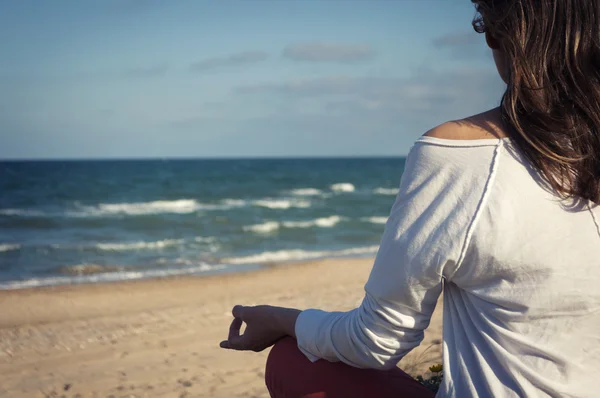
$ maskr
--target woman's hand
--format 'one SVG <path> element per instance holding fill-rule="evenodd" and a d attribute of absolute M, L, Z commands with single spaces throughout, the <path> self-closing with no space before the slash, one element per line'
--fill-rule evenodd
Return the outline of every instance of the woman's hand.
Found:
<path fill-rule="evenodd" d="M 232 311 L 234 318 L 230 326 L 228 339 L 219 343 L 222 348 L 238 350 L 249 350 L 257 352 L 261 351 L 269 347 L 282 338 L 289 335 L 295 338 L 295 323 L 300 311 L 298 310 L 264 305 L 252 307 L 247 307 L 236 305 Z M 240 334 L 240 330 L 243 323 L 247 323 L 243 334 Z"/>

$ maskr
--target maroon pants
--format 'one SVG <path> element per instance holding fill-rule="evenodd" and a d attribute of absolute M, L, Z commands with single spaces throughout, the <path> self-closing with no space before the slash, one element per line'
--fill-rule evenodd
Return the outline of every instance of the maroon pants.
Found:
<path fill-rule="evenodd" d="M 355 368 L 340 362 L 332 363 L 322 359 L 312 363 L 298 350 L 296 340 L 288 336 L 275 344 L 268 357 L 265 376 L 267 387 L 271 396 L 275 398 L 354 398 L 358 397 L 399 398 L 413 397 L 420 398 L 431 398 L 436 395 L 398 368 L 387 371 Z"/>

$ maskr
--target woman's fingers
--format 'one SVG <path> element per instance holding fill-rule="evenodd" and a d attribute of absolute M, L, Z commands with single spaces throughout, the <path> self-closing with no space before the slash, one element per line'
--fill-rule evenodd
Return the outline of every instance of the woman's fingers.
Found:
<path fill-rule="evenodd" d="M 243 335 L 232 340 L 227 340 L 223 341 L 220 343 L 220 347 L 223 348 L 237 350 L 243 350 L 244 348 L 242 341 L 243 337 Z"/>
<path fill-rule="evenodd" d="M 241 328 L 244 321 L 248 315 L 248 311 L 249 307 L 245 307 L 240 305 L 233 306 L 232 313 L 234 319 L 231 324 L 229 330 L 228 340 L 223 341 L 220 343 L 220 347 L 230 349 L 240 350 L 249 349 L 245 346 L 247 343 L 244 338 L 244 335 L 240 335 Z"/>
<path fill-rule="evenodd" d="M 221 348 L 237 349 L 240 344 L 242 337 L 240 334 L 241 327 L 243 323 L 242 319 L 239 317 L 235 317 L 231 323 L 229 329 L 228 340 L 223 341 L 219 344 Z"/>
<path fill-rule="evenodd" d="M 232 341 L 230 340 L 241 337 L 240 336 L 240 330 L 243 323 L 243 321 L 239 318 L 234 318 L 234 319 L 231 324 L 229 329 L 228 340 Z"/>
<path fill-rule="evenodd" d="M 231 348 L 229 344 L 229 341 L 227 340 L 225 340 L 220 342 L 220 347 L 223 348 L 229 349 Z"/>
<path fill-rule="evenodd" d="M 242 324 L 242 320 L 238 318 L 234 318 L 231 324 L 229 329 L 228 340 L 225 340 L 220 343 L 220 348 L 226 348 L 233 349 L 237 342 L 240 338 L 240 331 Z"/>

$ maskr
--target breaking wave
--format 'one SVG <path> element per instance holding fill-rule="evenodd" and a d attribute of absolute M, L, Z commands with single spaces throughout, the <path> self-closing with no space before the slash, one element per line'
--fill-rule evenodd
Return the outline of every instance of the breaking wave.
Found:
<path fill-rule="evenodd" d="M 187 267 L 166 269 L 155 269 L 135 271 L 107 272 L 100 271 L 96 273 L 92 272 L 88 274 L 77 274 L 69 276 L 61 276 L 27 279 L 29 280 L 0 282 L 0 290 L 9 290 L 49 286 L 90 283 L 113 282 L 144 279 L 178 276 L 199 274 L 207 272 L 216 271 L 226 268 L 226 266 L 221 264 L 215 265 L 202 263 L 191 267 Z M 70 267 L 77 267 L 85 267 L 90 265 L 83 264 Z"/>
<path fill-rule="evenodd" d="M 282 228 L 309 228 L 313 227 L 328 228 L 333 227 L 346 218 L 335 215 L 334 216 L 324 217 L 306 221 L 285 221 L 281 222 L 273 221 L 269 221 L 262 224 L 251 225 L 243 227 L 244 231 L 249 231 L 262 234 L 267 234 Z"/>
<path fill-rule="evenodd" d="M 355 191 L 355 187 L 353 184 L 349 183 L 338 183 L 331 185 L 330 188 L 332 191 L 339 192 L 353 192 Z"/>
<path fill-rule="evenodd" d="M 306 221 L 285 221 L 281 223 L 284 227 L 289 228 L 302 228 L 319 227 L 326 228 L 333 227 L 344 219 L 342 217 L 335 215 L 327 217 L 319 218 L 314 220 Z"/>
<path fill-rule="evenodd" d="M 267 234 L 276 230 L 280 227 L 280 222 L 270 221 L 262 224 L 251 225 L 249 226 L 244 226 L 243 229 L 244 231 L 248 231 L 257 233 L 262 234 Z"/>
<path fill-rule="evenodd" d="M 17 250 L 21 248 L 21 245 L 19 244 L 0 244 L 0 252 L 5 252 Z"/>
<path fill-rule="evenodd" d="M 202 205 L 195 200 L 191 199 L 178 199 L 180 200 L 166 201 L 162 200 L 158 201 L 131 203 L 122 203 L 106 204 L 102 203 L 95 206 L 85 206 L 80 210 L 69 213 L 74 216 L 94 216 L 117 215 L 146 215 L 166 213 L 183 214 L 192 213 L 201 209 Z"/>
<path fill-rule="evenodd" d="M 224 199 L 217 203 L 201 203 L 193 199 L 178 199 L 176 200 L 163 200 L 144 202 L 118 203 L 100 203 L 96 205 L 80 206 L 64 210 L 54 211 L 45 211 L 30 209 L 16 209 L 12 208 L 4 209 L 0 209 L 0 215 L 22 217 L 58 217 L 62 216 L 79 218 L 94 217 L 137 216 L 164 214 L 189 214 L 201 211 L 226 210 L 246 206 L 249 202 L 239 199 Z"/>
<path fill-rule="evenodd" d="M 309 251 L 297 249 L 295 250 L 289 250 L 269 251 L 247 256 L 227 258 L 223 260 L 224 263 L 235 264 L 255 264 L 279 262 L 308 260 L 321 258 L 340 257 L 359 255 L 375 254 L 378 250 L 378 246 L 370 246 L 333 251 Z"/>
<path fill-rule="evenodd" d="M 375 194 L 382 195 L 397 195 L 398 193 L 398 188 L 384 188 L 380 187 L 373 190 L 374 195 Z"/>
<path fill-rule="evenodd" d="M 141 250 L 157 250 L 174 246 L 178 246 L 186 242 L 182 239 L 166 239 L 168 240 L 163 240 L 151 242 L 139 241 L 140 242 L 118 243 L 97 243 L 94 247 L 101 250 L 110 251 L 118 251 Z"/>
<path fill-rule="evenodd" d="M 7 209 L 0 209 L 0 215 L 9 216 L 35 217 L 42 216 L 46 214 L 38 210 L 26 209 L 15 209 L 9 208 Z"/>
<path fill-rule="evenodd" d="M 361 219 L 363 221 L 369 222 L 375 224 L 386 224 L 388 219 L 388 217 L 366 217 Z"/>
<path fill-rule="evenodd" d="M 93 264 L 89 263 L 80 264 L 60 267 L 58 270 L 59 273 L 69 275 L 89 275 L 103 273 L 121 271 L 123 270 L 122 267 Z"/>
<path fill-rule="evenodd" d="M 254 206 L 264 207 L 272 209 L 288 209 L 293 207 L 298 208 L 307 208 L 311 206 L 310 201 L 305 200 L 283 199 L 263 199 L 259 200 L 256 200 L 252 202 Z"/>

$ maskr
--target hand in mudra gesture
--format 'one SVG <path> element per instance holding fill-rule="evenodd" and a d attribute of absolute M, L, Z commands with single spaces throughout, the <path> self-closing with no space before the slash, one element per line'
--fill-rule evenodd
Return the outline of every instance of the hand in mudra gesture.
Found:
<path fill-rule="evenodd" d="M 295 337 L 294 328 L 296 319 L 300 311 L 293 309 L 262 305 L 249 307 L 237 305 L 233 307 L 232 314 L 234 318 L 230 326 L 229 331 L 228 339 L 221 342 L 219 347 L 236 350 L 260 352 L 276 343 L 280 339 L 289 335 Z M 244 323 L 246 324 L 243 334 L 239 334 Z"/>

